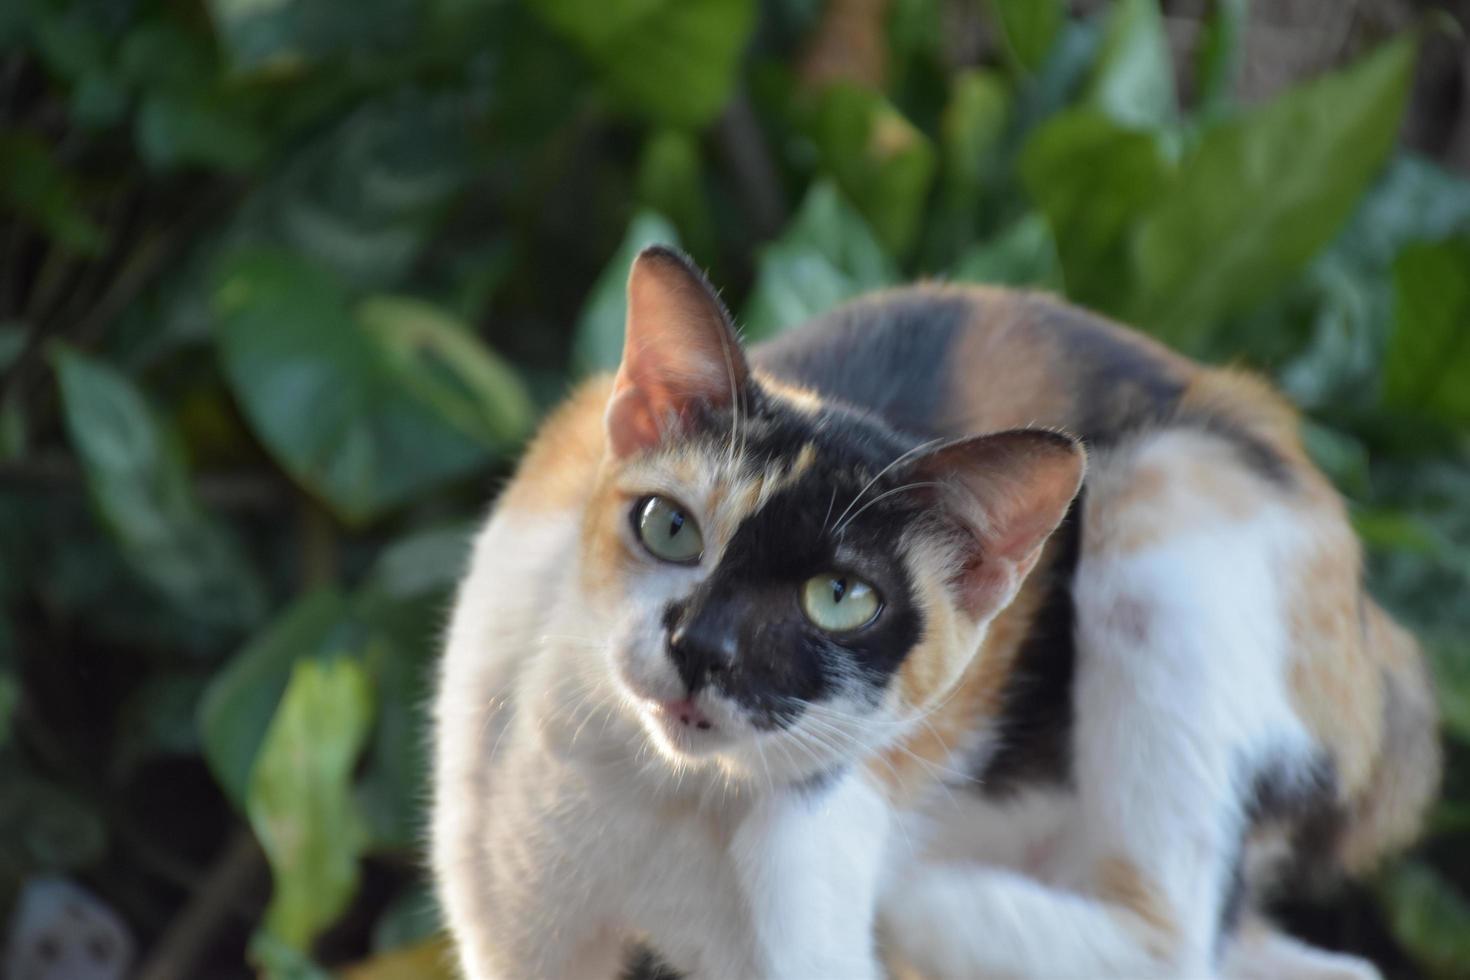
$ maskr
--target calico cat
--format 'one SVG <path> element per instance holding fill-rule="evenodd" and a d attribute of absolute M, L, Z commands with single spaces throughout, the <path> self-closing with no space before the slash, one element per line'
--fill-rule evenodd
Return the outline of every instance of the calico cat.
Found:
<path fill-rule="evenodd" d="M 1043 295 L 930 284 L 867 297 L 746 353 L 706 279 L 678 253 L 656 247 L 641 253 L 630 274 L 625 352 L 616 377 L 589 381 L 546 423 L 480 535 L 453 614 L 437 699 L 433 866 L 462 965 L 469 978 L 616 977 L 635 942 L 687 977 L 1370 977 L 1370 964 L 1307 947 L 1270 928 L 1260 899 L 1283 873 L 1358 871 L 1411 837 L 1437 783 L 1433 703 L 1416 645 L 1362 590 L 1359 549 L 1338 496 L 1305 456 L 1292 410 L 1260 380 L 1195 365 L 1148 339 Z"/>

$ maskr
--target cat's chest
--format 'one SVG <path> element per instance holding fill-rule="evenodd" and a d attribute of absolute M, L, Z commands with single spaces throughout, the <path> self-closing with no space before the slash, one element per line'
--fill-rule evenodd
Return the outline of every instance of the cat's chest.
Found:
<path fill-rule="evenodd" d="M 595 809 L 600 815 L 595 834 L 577 834 L 582 844 L 581 867 L 595 870 L 596 888 L 603 898 L 599 906 L 613 911 L 608 926 L 619 932 L 645 939 L 663 960 L 695 975 L 741 976 L 759 973 L 758 965 L 747 959 L 754 947 L 748 898 L 741 889 L 731 846 L 737 822 L 728 814 L 713 813 L 684 798 L 630 800 L 621 797 L 601 799 Z"/>

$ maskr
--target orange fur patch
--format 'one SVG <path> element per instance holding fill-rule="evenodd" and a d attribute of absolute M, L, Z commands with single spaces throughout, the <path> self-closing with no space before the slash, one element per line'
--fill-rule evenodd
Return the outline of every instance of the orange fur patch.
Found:
<path fill-rule="evenodd" d="M 499 506 L 528 513 L 541 513 L 575 508 L 586 501 L 603 456 L 605 442 L 604 415 L 612 386 L 611 376 L 600 376 L 584 383 L 544 423 L 525 454 L 511 482 L 500 499 Z"/>
<path fill-rule="evenodd" d="M 1235 460 L 1233 449 L 1220 438 L 1198 430 L 1176 429 L 1150 434 L 1144 446 L 1125 446 L 1115 451 L 1110 464 L 1096 466 L 1089 487 L 1083 531 L 1084 551 L 1128 554 L 1159 544 L 1210 521 L 1243 522 L 1274 499 L 1271 490 Z M 1117 458 L 1132 453 L 1132 461 Z"/>
<path fill-rule="evenodd" d="M 912 799 L 948 766 L 951 758 L 969 736 L 1001 712 L 1004 690 L 1015 668 L 1018 655 L 1044 599 L 1046 574 L 1054 559 L 1054 546 L 1049 543 L 1031 576 L 1023 584 L 1015 599 L 992 620 L 978 651 L 972 657 L 963 640 L 973 628 L 957 621 L 953 600 L 932 576 L 919 582 L 920 601 L 931 624 L 919 645 L 907 656 L 897 675 L 902 714 L 924 712 L 925 724 L 883 755 L 871 774 L 895 800 Z M 970 656 L 966 664 L 956 664 L 957 659 Z"/>
<path fill-rule="evenodd" d="M 820 395 L 811 390 L 774 377 L 763 371 L 755 370 L 754 376 L 763 390 L 795 409 L 810 414 L 820 411 L 824 403 Z"/>
<path fill-rule="evenodd" d="M 1383 714 L 1380 668 L 1365 644 L 1359 616 L 1360 580 L 1357 544 L 1345 526 L 1324 526 L 1318 519 L 1317 550 L 1304 556 L 1286 577 L 1291 590 L 1285 598 L 1292 655 L 1289 677 L 1291 695 L 1296 712 L 1334 759 L 1341 791 L 1349 799 L 1363 789 L 1382 734 Z"/>
<path fill-rule="evenodd" d="M 1095 870 L 1096 892 L 1102 900 L 1121 909 L 1142 926 L 1148 949 L 1161 959 L 1169 956 L 1178 938 L 1178 927 L 1173 911 L 1165 900 L 1156 884 L 1142 872 L 1136 863 L 1120 855 L 1099 860 Z"/>

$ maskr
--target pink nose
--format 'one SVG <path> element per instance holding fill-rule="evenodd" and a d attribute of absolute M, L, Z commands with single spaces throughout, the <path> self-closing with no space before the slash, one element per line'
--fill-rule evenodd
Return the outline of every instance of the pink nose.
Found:
<path fill-rule="evenodd" d="M 704 712 L 689 698 L 668 701 L 664 701 L 660 705 L 661 710 L 672 717 L 677 718 L 684 726 L 692 725 L 702 730 L 707 730 L 712 727 L 712 723 Z"/>

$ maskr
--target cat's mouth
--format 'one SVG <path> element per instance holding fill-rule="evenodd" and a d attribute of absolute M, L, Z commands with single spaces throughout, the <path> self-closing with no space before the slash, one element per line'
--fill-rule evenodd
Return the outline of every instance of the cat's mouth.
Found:
<path fill-rule="evenodd" d="M 653 702 L 652 711 L 671 725 L 676 722 L 683 727 L 691 726 L 703 731 L 708 731 L 714 728 L 712 720 L 693 698 L 685 698 L 676 700 Z"/>
<path fill-rule="evenodd" d="M 729 724 L 721 724 L 715 713 L 699 703 L 703 699 L 686 697 L 677 699 L 645 699 L 641 706 L 647 727 L 664 749 L 675 754 L 684 755 L 702 755 L 727 743 L 730 739 Z"/>

